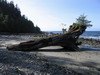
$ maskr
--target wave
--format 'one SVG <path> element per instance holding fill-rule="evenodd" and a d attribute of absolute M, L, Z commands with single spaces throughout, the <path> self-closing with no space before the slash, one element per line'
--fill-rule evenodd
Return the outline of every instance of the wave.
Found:
<path fill-rule="evenodd" d="M 100 36 L 80 36 L 80 38 L 92 39 L 99 40 L 100 40 Z"/>

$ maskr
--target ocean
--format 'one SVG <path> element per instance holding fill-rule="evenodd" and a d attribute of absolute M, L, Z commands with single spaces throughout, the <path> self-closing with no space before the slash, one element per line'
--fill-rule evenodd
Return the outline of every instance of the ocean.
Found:
<path fill-rule="evenodd" d="M 86 38 L 93 39 L 100 40 L 100 31 L 86 31 L 79 37 L 82 38 Z M 56 34 L 58 33 L 62 33 L 62 31 L 49 31 L 47 32 L 52 32 Z"/>

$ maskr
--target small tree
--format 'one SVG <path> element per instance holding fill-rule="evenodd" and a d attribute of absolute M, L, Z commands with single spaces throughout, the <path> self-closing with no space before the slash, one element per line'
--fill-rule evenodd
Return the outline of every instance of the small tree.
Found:
<path fill-rule="evenodd" d="M 85 26 L 86 28 L 92 26 L 90 23 L 92 22 L 86 19 L 87 15 L 86 17 L 83 13 L 83 15 L 80 15 L 79 18 L 76 18 L 76 24 L 81 26 Z"/>
<path fill-rule="evenodd" d="M 83 35 L 83 32 L 88 28 L 86 27 L 91 27 L 93 25 L 89 24 L 92 22 L 88 20 L 87 21 L 86 16 L 83 15 L 85 14 L 81 15 L 77 18 L 76 17 L 76 22 L 72 24 L 74 25 L 71 25 L 68 31 L 68 32 L 72 33 L 76 32 L 77 33 L 76 37 L 77 35 L 77 39 L 82 33 Z"/>
<path fill-rule="evenodd" d="M 62 23 L 62 27 L 64 27 L 62 29 L 63 33 L 66 33 L 66 29 L 65 26 L 67 25 Z"/>

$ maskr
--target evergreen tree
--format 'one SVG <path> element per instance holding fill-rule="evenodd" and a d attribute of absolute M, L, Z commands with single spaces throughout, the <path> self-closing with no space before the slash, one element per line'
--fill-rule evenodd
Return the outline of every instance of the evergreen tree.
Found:
<path fill-rule="evenodd" d="M 80 15 L 76 20 L 76 24 L 83 26 L 82 25 L 86 27 L 93 26 L 89 23 L 91 23 L 91 21 L 87 20 L 85 15 L 83 14 L 84 15 Z"/>
<path fill-rule="evenodd" d="M 0 0 L 0 32 L 4 32 L 15 33 L 41 33 L 41 31 L 39 27 L 38 28 L 34 26 L 34 23 L 30 20 L 29 20 L 24 16 L 26 15 L 22 15 L 21 17 L 21 13 L 20 10 L 17 5 L 15 6 L 13 1 L 12 0 L 9 4 L 6 0 Z"/>

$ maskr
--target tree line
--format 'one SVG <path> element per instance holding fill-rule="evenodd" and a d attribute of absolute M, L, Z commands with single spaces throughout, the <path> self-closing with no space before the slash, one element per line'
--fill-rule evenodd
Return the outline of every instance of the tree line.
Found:
<path fill-rule="evenodd" d="M 29 20 L 24 16 L 26 15 L 21 15 L 21 12 L 17 5 L 16 4 L 15 6 L 13 1 L 9 2 L 8 2 L 5 0 L 0 0 L 0 32 L 9 33 L 41 33 L 41 31 L 39 27 L 38 26 L 34 26 L 34 23 L 30 20 Z"/>

